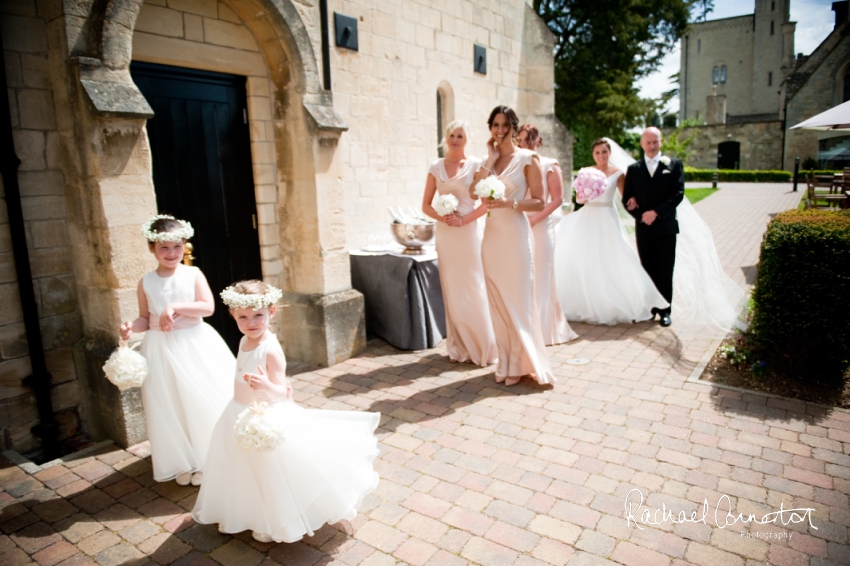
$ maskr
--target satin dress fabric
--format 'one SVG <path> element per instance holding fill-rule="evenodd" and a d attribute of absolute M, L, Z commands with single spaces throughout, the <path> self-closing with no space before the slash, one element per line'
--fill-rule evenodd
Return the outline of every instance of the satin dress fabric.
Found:
<path fill-rule="evenodd" d="M 487 298 L 487 293 L 481 256 L 481 235 L 476 220 L 461 227 L 454 227 L 439 222 L 436 227 L 436 243 L 446 322 L 446 347 L 450 359 L 460 362 L 471 362 L 480 366 L 488 366 L 497 360 L 497 348 Z M 453 194 L 458 200 L 457 216 L 465 216 L 473 212 L 476 203 L 469 195 L 469 188 L 482 162 L 476 158 L 468 157 L 454 177 L 448 177 L 442 157 L 432 163 L 428 173 L 434 177 L 438 195 Z"/>
<path fill-rule="evenodd" d="M 497 377 L 529 375 L 541 384 L 555 383 L 545 346 L 534 288 L 534 245 L 531 227 L 525 213 L 511 208 L 492 209 L 487 219 L 482 245 L 482 257 L 489 304 L 498 350 Z M 524 168 L 535 165 L 532 159 L 537 155 L 530 150 L 515 149 L 514 155 L 498 177 L 505 185 L 505 197 L 509 200 L 523 200 L 528 190 Z"/>
<path fill-rule="evenodd" d="M 173 275 L 165 278 L 152 271 L 143 276 L 142 285 L 148 304 L 150 327 L 145 333 L 141 351 L 147 362 L 149 373 L 141 388 L 148 437 L 150 441 L 154 480 L 161 482 L 171 480 L 182 473 L 202 471 L 214 426 L 231 395 L 235 359 L 221 336 L 199 317 L 176 316 L 172 331 L 164 332 L 159 329 L 159 317 L 169 304 L 196 302 L 195 284 L 199 271 L 197 267 L 179 265 Z"/>
<path fill-rule="evenodd" d="M 557 286 L 562 309 L 569 320 L 608 325 L 647 320 L 652 317 L 651 308 L 665 309 L 668 304 L 645 271 L 638 258 L 621 231 L 619 217 L 613 201 L 619 194 L 616 181 L 622 173 L 618 172 L 607 178 L 606 187 L 602 194 L 585 204 L 581 209 L 566 216 L 560 221 L 556 235 L 555 266 Z"/>
<path fill-rule="evenodd" d="M 532 229 L 534 241 L 534 258 L 535 272 L 534 283 L 544 342 L 547 346 L 569 342 L 579 336 L 570 327 L 561 307 L 556 287 L 554 264 L 555 242 L 555 220 L 551 214 L 542 221 L 537 223 Z M 551 201 L 547 176 L 558 163 L 555 159 L 547 158 L 540 156 L 543 178 L 543 197 L 544 205 Z M 536 213 L 527 213 L 529 219 Z"/>
<path fill-rule="evenodd" d="M 202 485 L 192 512 L 193 519 L 202 524 L 218 523 L 220 532 L 237 533 L 247 530 L 271 536 L 274 541 L 290 543 L 312 535 L 324 524 L 354 519 L 365 497 L 377 487 L 380 479 L 372 464 L 379 451 L 374 432 L 380 421 L 380 413 L 371 412 L 304 409 L 291 400 L 271 403 L 266 410 L 275 411 L 286 425 L 285 440 L 275 450 L 268 452 L 248 452 L 238 445 L 234 426 L 239 415 L 253 403 L 267 401 L 261 392 L 253 392 L 242 377 L 244 373 L 256 373 L 259 366 L 267 373 L 266 358 L 269 352 L 282 350 L 277 338 L 268 332 L 255 350 L 243 351 L 244 337 L 239 349 L 235 374 L 231 376 L 233 398 L 224 409 L 214 429 Z"/>

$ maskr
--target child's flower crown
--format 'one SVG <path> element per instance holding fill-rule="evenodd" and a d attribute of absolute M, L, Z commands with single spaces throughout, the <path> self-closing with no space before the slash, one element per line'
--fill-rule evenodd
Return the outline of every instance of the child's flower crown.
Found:
<path fill-rule="evenodd" d="M 220 294 L 221 299 L 226 306 L 231 309 L 244 308 L 249 308 L 256 310 L 275 304 L 282 298 L 282 290 L 267 284 L 268 290 L 265 294 L 244 294 L 237 291 L 231 286 L 224 289 Z"/>
<path fill-rule="evenodd" d="M 170 215 L 156 215 L 148 220 L 142 227 L 141 234 L 150 242 L 174 242 L 191 239 L 194 234 L 194 230 L 190 223 L 186 221 L 177 219 Z M 163 232 L 157 232 L 152 230 L 152 226 L 156 221 L 163 219 L 174 220 L 180 224 L 180 228 L 174 230 Z"/>

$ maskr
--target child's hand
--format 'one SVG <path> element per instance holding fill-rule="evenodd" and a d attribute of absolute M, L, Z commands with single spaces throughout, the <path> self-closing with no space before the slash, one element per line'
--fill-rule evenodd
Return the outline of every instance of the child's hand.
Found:
<path fill-rule="evenodd" d="M 161 331 L 166 332 L 171 331 L 174 326 L 174 322 L 175 312 L 173 308 L 169 306 L 163 312 L 160 317 L 159 325 Z"/>
<path fill-rule="evenodd" d="M 119 328 L 119 330 L 122 340 L 128 341 L 133 333 L 132 328 L 132 323 L 128 321 L 123 323 Z"/>
<path fill-rule="evenodd" d="M 272 389 L 272 384 L 261 367 L 257 367 L 259 374 L 247 373 L 243 374 L 243 378 L 252 390 L 261 391 L 268 391 Z"/>

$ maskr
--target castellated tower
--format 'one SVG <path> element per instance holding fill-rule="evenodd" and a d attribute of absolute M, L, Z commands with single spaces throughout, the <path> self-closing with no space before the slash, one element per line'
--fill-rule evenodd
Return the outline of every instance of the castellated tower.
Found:
<path fill-rule="evenodd" d="M 732 122 L 749 122 L 778 118 L 780 111 L 780 85 L 794 63 L 794 32 L 796 23 L 790 22 L 790 0 L 756 0 L 754 14 L 695 23 L 691 24 L 681 42 L 680 95 L 680 120 L 697 118 L 705 121 L 707 111 L 706 100 L 715 89 L 716 94 L 726 96 L 728 119 Z"/>

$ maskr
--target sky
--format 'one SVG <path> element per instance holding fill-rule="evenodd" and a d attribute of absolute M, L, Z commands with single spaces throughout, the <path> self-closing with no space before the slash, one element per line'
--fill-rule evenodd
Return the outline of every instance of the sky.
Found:
<path fill-rule="evenodd" d="M 795 37 L 795 52 L 809 55 L 834 28 L 835 15 L 831 8 L 833 0 L 791 0 L 791 21 L 797 21 Z M 659 70 L 637 82 L 642 98 L 656 98 L 663 92 L 674 88 L 668 77 L 678 72 L 680 63 L 680 43 L 677 43 L 674 50 L 664 58 Z M 751 14 L 754 12 L 755 1 L 751 0 L 714 0 L 715 9 L 708 16 L 708 20 Z M 671 112 L 677 112 L 679 105 L 678 99 L 672 99 L 667 109 Z"/>

